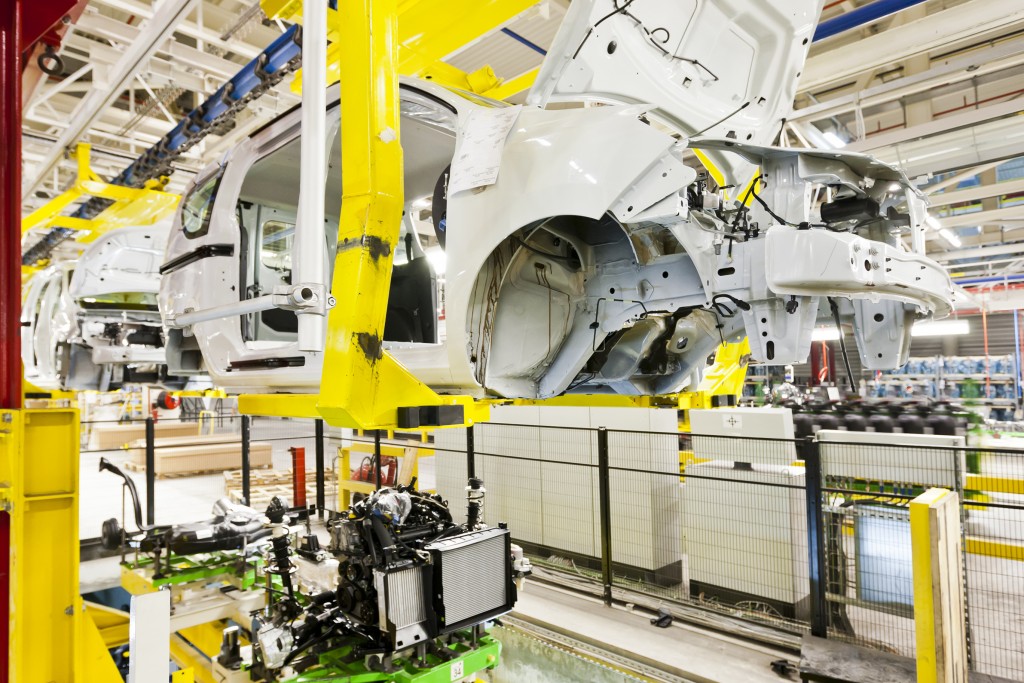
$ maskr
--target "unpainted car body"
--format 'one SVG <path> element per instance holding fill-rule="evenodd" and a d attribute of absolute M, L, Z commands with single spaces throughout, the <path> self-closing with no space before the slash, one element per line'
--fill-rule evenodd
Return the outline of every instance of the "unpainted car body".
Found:
<path fill-rule="evenodd" d="M 574 391 L 662 395 L 693 385 L 716 345 L 749 336 L 754 360 L 775 364 L 804 361 L 819 317 L 853 326 L 865 368 L 898 367 L 907 355 L 910 325 L 916 318 L 947 314 L 952 300 L 951 282 L 942 267 L 922 255 L 926 200 L 900 171 L 860 154 L 770 148 L 787 114 L 821 5 L 820 0 L 632 3 L 574 0 L 529 96 L 506 136 L 488 144 L 479 131 L 499 119 L 504 105 L 422 81 L 403 80 L 401 95 L 406 215 L 388 303 L 385 348 L 419 379 L 439 392 L 540 399 Z M 253 135 L 201 173 L 182 202 L 168 245 L 159 303 L 168 329 L 168 362 L 175 373 L 208 372 L 215 383 L 234 391 L 315 391 L 321 382 L 322 353 L 298 350 L 294 312 L 280 309 L 180 324 L 183 314 L 236 309 L 261 294 L 294 286 L 290 259 L 298 201 L 300 111 L 292 111 Z M 341 197 L 337 94 L 329 125 L 324 254 L 333 265 Z M 425 203 L 446 257 L 443 339 L 439 337 L 436 277 L 421 247 L 415 214 Z M 490 144 L 501 145 L 497 178 L 476 188 L 448 192 L 448 180 Z M 687 149 L 697 152 L 710 174 L 688 165 Z"/>
<path fill-rule="evenodd" d="M 107 389 L 117 386 L 125 377 L 141 380 L 164 379 L 166 362 L 160 313 L 158 308 L 159 272 L 170 226 L 169 221 L 151 226 L 127 227 L 107 232 L 89 245 L 77 260 L 60 262 L 37 273 L 27 282 L 22 313 L 22 355 L 27 379 L 38 387 L 49 389 Z"/>

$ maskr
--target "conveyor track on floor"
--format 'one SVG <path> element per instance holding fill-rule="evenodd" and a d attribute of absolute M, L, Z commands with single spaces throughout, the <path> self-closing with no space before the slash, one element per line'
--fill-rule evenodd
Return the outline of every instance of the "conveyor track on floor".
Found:
<path fill-rule="evenodd" d="M 549 647 L 557 648 L 595 664 L 611 669 L 628 679 L 649 683 L 703 683 L 696 679 L 685 677 L 647 660 L 607 648 L 597 643 L 580 639 L 524 618 L 508 615 L 500 619 L 501 627 L 514 630 L 525 636 L 539 641 Z"/>

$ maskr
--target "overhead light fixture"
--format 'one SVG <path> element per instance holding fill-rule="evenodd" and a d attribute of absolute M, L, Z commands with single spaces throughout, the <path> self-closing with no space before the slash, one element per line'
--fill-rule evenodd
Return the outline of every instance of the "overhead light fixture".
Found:
<path fill-rule="evenodd" d="M 939 231 L 939 235 L 950 245 L 955 248 L 958 248 L 963 244 L 956 233 L 947 228 L 941 228 Z"/>
<path fill-rule="evenodd" d="M 834 341 L 840 338 L 839 329 L 833 326 L 817 327 L 812 330 L 812 341 Z"/>
<path fill-rule="evenodd" d="M 931 228 L 935 230 L 941 230 L 941 225 L 937 219 L 929 214 L 925 220 L 926 225 Z"/>
<path fill-rule="evenodd" d="M 913 325 L 911 329 L 911 336 L 916 337 L 957 336 L 970 334 L 970 326 L 967 319 L 951 319 L 949 320 L 920 322 Z M 837 341 L 840 337 L 838 328 L 831 326 L 814 327 L 812 334 L 811 341 Z"/>
<path fill-rule="evenodd" d="M 424 252 L 436 275 L 444 275 L 446 268 L 446 253 L 438 246 L 425 249 Z"/>
<path fill-rule="evenodd" d="M 916 337 L 959 336 L 970 334 L 970 328 L 969 321 L 965 319 L 948 319 L 950 320 L 930 321 L 915 323 L 911 331 L 911 336 Z"/>
<path fill-rule="evenodd" d="M 823 138 L 830 144 L 832 148 L 840 148 L 845 147 L 847 143 L 835 133 L 831 131 L 825 131 L 823 134 Z"/>

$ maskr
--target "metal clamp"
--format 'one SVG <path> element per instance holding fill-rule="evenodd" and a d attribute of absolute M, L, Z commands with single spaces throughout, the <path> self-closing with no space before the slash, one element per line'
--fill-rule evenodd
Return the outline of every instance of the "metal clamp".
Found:
<path fill-rule="evenodd" d="M 272 293 L 274 306 L 281 309 L 294 311 L 298 313 L 314 314 L 326 316 L 328 311 L 335 306 L 336 301 L 323 284 L 303 283 L 292 285 L 275 287 Z"/>

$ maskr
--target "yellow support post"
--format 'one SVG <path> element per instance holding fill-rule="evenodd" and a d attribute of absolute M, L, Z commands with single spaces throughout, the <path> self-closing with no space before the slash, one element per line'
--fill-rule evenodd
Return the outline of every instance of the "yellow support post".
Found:
<path fill-rule="evenodd" d="M 916 637 L 917 683 L 963 683 L 967 681 L 968 671 L 962 555 L 960 528 L 959 497 L 955 492 L 933 487 L 910 502 L 910 520 L 913 556 L 914 613 Z"/>
<path fill-rule="evenodd" d="M 79 427 L 77 410 L 70 409 L 0 410 L 0 500 L 10 521 L 10 565 L 9 680 L 25 683 L 121 681 L 120 677 L 92 618 L 86 616 L 79 590 L 78 487 L 79 459 Z"/>
<path fill-rule="evenodd" d="M 716 352 L 715 361 L 711 368 L 706 370 L 696 391 L 680 394 L 679 408 L 682 412 L 680 431 L 690 432 L 689 409 L 702 409 L 714 407 L 714 396 L 735 396 L 737 400 L 741 396 L 749 362 L 750 350 L 748 339 L 744 339 L 736 343 L 725 343 L 719 346 Z"/>
<path fill-rule="evenodd" d="M 341 62 L 342 173 L 343 195 L 332 292 L 338 301 L 329 318 L 318 411 L 331 425 L 380 429 L 396 428 L 399 406 L 463 405 L 466 424 L 486 413 L 487 407 L 476 407 L 470 396 L 442 397 L 423 384 L 382 349 L 382 336 L 393 266 L 394 247 L 399 237 L 403 200 L 403 159 L 399 136 L 399 113 L 396 36 L 397 12 L 395 0 L 342 0 L 339 6 L 343 19 L 339 33 L 346 57 Z"/>

